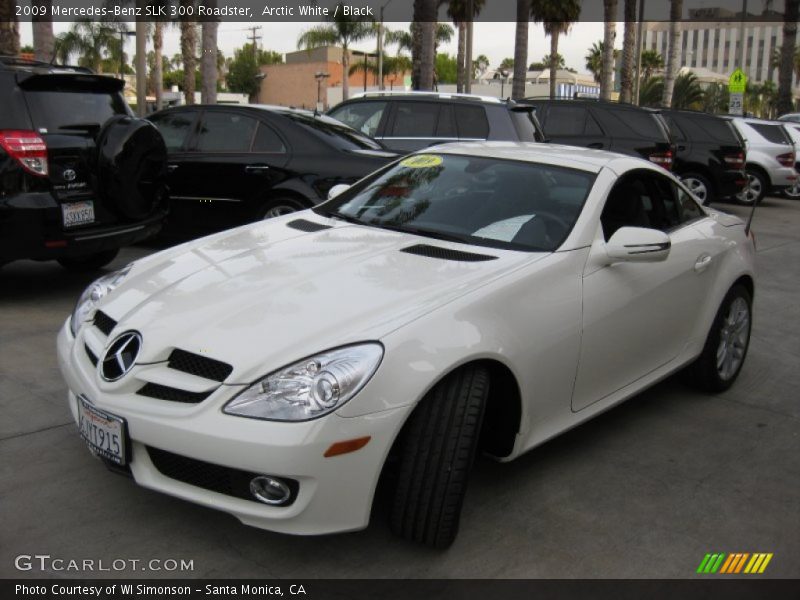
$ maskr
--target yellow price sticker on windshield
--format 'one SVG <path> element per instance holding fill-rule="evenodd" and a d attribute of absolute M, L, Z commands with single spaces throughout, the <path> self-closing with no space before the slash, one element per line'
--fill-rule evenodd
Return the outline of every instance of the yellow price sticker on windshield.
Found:
<path fill-rule="evenodd" d="M 412 156 L 405 159 L 400 162 L 400 165 L 409 168 L 429 168 L 441 165 L 443 161 L 441 156 L 427 154 L 421 154 Z"/>

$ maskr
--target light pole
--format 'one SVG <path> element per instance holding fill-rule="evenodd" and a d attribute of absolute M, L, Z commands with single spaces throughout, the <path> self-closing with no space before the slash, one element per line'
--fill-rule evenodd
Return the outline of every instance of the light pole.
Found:
<path fill-rule="evenodd" d="M 124 46 L 124 38 L 127 37 L 136 36 L 136 31 L 121 30 L 117 32 L 120 37 L 120 77 L 124 80 L 125 59 Z"/>
<path fill-rule="evenodd" d="M 390 4 L 392 0 L 389 0 L 380 7 L 380 11 L 378 31 L 378 72 L 379 90 L 384 90 L 385 88 L 383 80 L 383 56 L 384 50 L 383 41 L 384 34 L 383 30 L 384 18 L 384 9 Z"/>
<path fill-rule="evenodd" d="M 256 104 L 260 104 L 260 94 L 261 86 L 263 81 L 267 76 L 267 74 L 263 72 L 259 72 L 255 77 L 255 79 L 258 85 L 256 92 L 255 101 L 256 99 Z"/>
<path fill-rule="evenodd" d="M 321 85 L 323 80 L 330 77 L 329 73 L 319 71 L 321 72 L 316 72 L 314 76 L 317 82 L 317 109 L 320 113 L 324 109 L 324 105 L 322 101 L 321 94 Z"/>

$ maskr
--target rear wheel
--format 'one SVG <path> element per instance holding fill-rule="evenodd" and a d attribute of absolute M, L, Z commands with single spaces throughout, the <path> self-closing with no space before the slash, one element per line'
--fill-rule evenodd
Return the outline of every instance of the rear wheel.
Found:
<path fill-rule="evenodd" d="M 113 249 L 92 254 L 72 257 L 63 257 L 58 259 L 59 264 L 68 270 L 78 272 L 87 272 L 97 270 L 107 265 L 115 259 L 119 252 L 119 249 Z"/>
<path fill-rule="evenodd" d="M 747 185 L 743 191 L 736 196 L 740 203 L 750 205 L 761 201 L 766 194 L 769 185 L 765 177 L 759 171 L 748 169 L 746 173 L 747 181 Z"/>
<path fill-rule="evenodd" d="M 400 463 L 391 517 L 391 528 L 396 535 L 437 548 L 446 548 L 452 544 L 458 531 L 461 510 L 466 490 L 468 475 L 474 460 L 489 384 L 489 373 L 484 367 L 474 366 L 460 369 L 450 374 L 433 388 L 417 407 L 405 429 L 400 452 Z"/>
<path fill-rule="evenodd" d="M 736 285 L 728 292 L 719 309 L 707 338 L 702 354 L 686 370 L 691 382 L 702 390 L 712 392 L 720 392 L 729 388 L 736 379 L 743 365 L 749 345 L 751 326 L 752 299 L 744 286 Z"/>
<path fill-rule="evenodd" d="M 270 201 L 263 207 L 260 219 L 268 219 L 293 213 L 307 208 L 300 202 L 292 198 L 282 197 Z"/>
<path fill-rule="evenodd" d="M 713 199 L 712 189 L 709 180 L 704 176 L 698 173 L 690 172 L 681 177 L 682 181 L 693 195 L 704 205 L 708 205 Z"/>

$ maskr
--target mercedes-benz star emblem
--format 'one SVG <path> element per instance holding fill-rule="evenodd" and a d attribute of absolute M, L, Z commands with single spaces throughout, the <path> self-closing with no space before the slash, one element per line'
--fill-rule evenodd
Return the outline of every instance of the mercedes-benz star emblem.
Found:
<path fill-rule="evenodd" d="M 68 182 L 71 182 L 75 180 L 77 175 L 75 171 L 76 170 L 70 169 L 69 168 L 65 170 L 64 171 L 62 175 L 64 180 Z"/>
<path fill-rule="evenodd" d="M 100 368 L 100 373 L 103 379 L 110 382 L 116 381 L 129 372 L 134 365 L 141 348 L 142 340 L 140 334 L 134 331 L 128 331 L 118 336 L 111 344 L 108 348 L 102 360 Z"/>

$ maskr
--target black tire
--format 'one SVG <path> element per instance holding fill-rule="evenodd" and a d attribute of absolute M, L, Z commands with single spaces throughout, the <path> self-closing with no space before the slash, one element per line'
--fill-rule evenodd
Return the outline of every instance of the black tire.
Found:
<path fill-rule="evenodd" d="M 268 219 L 303 210 L 307 207 L 303 203 L 295 199 L 288 197 L 279 197 L 269 201 L 262 207 L 258 216 L 259 219 Z"/>
<path fill-rule="evenodd" d="M 707 177 L 697 172 L 688 172 L 681 175 L 681 179 L 689 190 L 693 193 L 698 200 L 705 206 L 716 200 L 714 193 L 713 187 Z"/>
<path fill-rule="evenodd" d="M 60 265 L 70 271 L 79 272 L 86 272 L 95 271 L 107 265 L 115 259 L 119 252 L 119 249 L 112 249 L 88 255 L 72 257 L 64 257 L 57 259 Z"/>
<path fill-rule="evenodd" d="M 769 182 L 764 174 L 755 169 L 747 168 L 746 173 L 749 182 L 747 187 L 739 194 L 736 197 L 739 203 L 750 206 L 761 201 L 766 194 L 770 186 Z"/>
<path fill-rule="evenodd" d="M 749 345 L 752 322 L 752 299 L 749 292 L 744 286 L 737 284 L 731 288 L 721 304 L 707 337 L 702 353 L 686 370 L 686 376 L 691 384 L 703 391 L 715 393 L 724 391 L 731 387 L 738 376 L 744 363 Z M 718 362 L 723 336 L 734 337 L 731 332 L 732 328 L 729 319 L 732 308 L 735 304 L 740 307 L 746 305 L 747 313 L 746 334 L 744 343 L 739 345 L 739 350 L 741 354 L 738 365 L 729 373 L 721 369 Z"/>
<path fill-rule="evenodd" d="M 474 461 L 489 385 L 489 372 L 484 367 L 474 366 L 460 369 L 450 374 L 435 386 L 416 408 L 405 428 L 399 457 L 400 461 L 390 520 L 392 532 L 404 538 L 440 549 L 450 547 L 456 536 L 469 473 Z"/>

